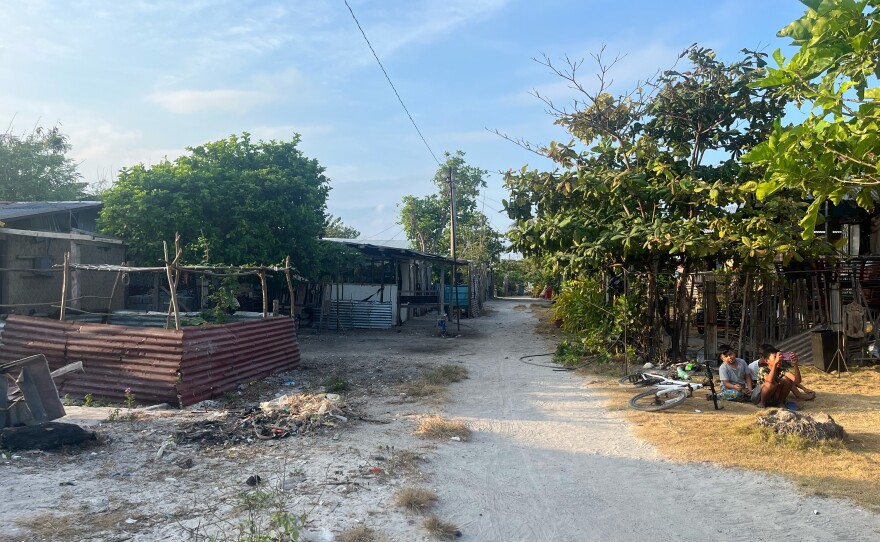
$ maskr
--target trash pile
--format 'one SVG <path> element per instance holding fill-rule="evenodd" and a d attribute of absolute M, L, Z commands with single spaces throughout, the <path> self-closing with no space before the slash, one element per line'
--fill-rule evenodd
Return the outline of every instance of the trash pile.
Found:
<path fill-rule="evenodd" d="M 192 423 L 178 429 L 176 433 L 177 443 L 194 443 L 232 445 L 259 440 L 270 440 L 311 433 L 330 427 L 331 428 L 348 422 L 351 415 L 346 405 L 338 394 L 321 394 L 306 394 L 284 395 L 273 400 L 261 403 L 259 408 L 252 409 L 241 414 L 230 413 L 223 419 L 204 420 Z"/>
<path fill-rule="evenodd" d="M 777 433 L 786 435 L 795 434 L 809 441 L 815 442 L 832 439 L 842 439 L 845 435 L 845 431 L 831 416 L 824 413 L 819 413 L 814 416 L 800 414 L 787 410 L 779 409 L 770 411 L 766 415 L 758 416 L 755 423 L 759 426 L 768 427 Z"/>

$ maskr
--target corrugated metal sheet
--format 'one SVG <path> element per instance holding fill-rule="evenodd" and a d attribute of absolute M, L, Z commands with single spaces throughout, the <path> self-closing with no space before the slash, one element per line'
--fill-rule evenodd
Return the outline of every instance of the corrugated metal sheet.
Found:
<path fill-rule="evenodd" d="M 185 328 L 181 331 L 65 321 L 10 315 L 6 322 L 0 361 L 10 361 L 43 352 L 53 370 L 73 361 L 83 361 L 84 373 L 66 381 L 58 392 L 80 397 L 90 392 L 93 396 L 124 401 L 124 389 L 130 388 L 138 401 L 190 404 L 234 388 L 241 382 L 293 367 L 299 363 L 300 355 L 293 321 L 287 317 L 211 326 Z"/>
<path fill-rule="evenodd" d="M 392 306 L 391 302 L 336 300 L 330 302 L 329 315 L 325 317 L 324 326 L 330 329 L 336 329 L 338 323 L 342 329 L 350 329 L 354 328 L 365 329 L 385 329 L 394 326 Z"/>
<path fill-rule="evenodd" d="M 294 321 L 289 318 L 279 317 L 252 321 L 231 323 L 222 325 L 184 328 L 184 349 L 180 368 L 181 378 L 178 390 L 183 404 L 191 404 L 234 389 L 241 383 L 295 367 L 300 363 L 300 353 Z"/>

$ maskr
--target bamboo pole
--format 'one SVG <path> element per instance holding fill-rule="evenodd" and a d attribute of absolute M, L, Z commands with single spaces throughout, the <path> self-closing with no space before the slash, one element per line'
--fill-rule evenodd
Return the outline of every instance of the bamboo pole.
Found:
<path fill-rule="evenodd" d="M 69 252 L 65 252 L 63 263 L 63 276 L 61 297 L 60 310 L 60 320 L 64 322 L 66 309 L 66 302 L 68 282 L 69 272 Z"/>
<path fill-rule="evenodd" d="M 290 274 L 290 258 L 291 257 L 287 256 L 285 262 L 285 274 L 290 296 L 290 317 L 295 320 L 295 292 Z"/>
<path fill-rule="evenodd" d="M 262 316 L 264 319 L 268 317 L 268 299 L 267 286 L 266 275 L 265 271 L 261 269 L 259 273 L 260 283 L 261 281 L 262 301 Z"/>
<path fill-rule="evenodd" d="M 174 312 L 175 322 L 175 329 L 180 330 L 180 322 L 179 313 L 176 296 L 175 282 L 172 277 L 171 263 L 168 258 L 168 249 L 167 242 L 163 241 L 163 248 L 164 252 L 166 276 L 169 284 L 170 292 L 170 302 Z M 176 258 L 175 263 L 176 265 Z"/>

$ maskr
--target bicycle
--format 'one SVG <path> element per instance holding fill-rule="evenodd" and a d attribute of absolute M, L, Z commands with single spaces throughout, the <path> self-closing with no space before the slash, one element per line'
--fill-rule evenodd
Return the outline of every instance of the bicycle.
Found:
<path fill-rule="evenodd" d="M 710 391 L 706 398 L 712 400 L 715 410 L 720 410 L 718 403 L 718 395 L 715 388 L 713 375 L 707 363 L 705 369 L 705 377 L 702 383 L 672 379 L 660 374 L 644 372 L 627 375 L 619 379 L 619 384 L 640 387 L 651 386 L 650 390 L 636 394 L 630 399 L 629 404 L 631 408 L 643 411 L 656 411 L 668 409 L 677 406 L 689 397 L 693 396 L 693 392 L 708 386 Z"/>

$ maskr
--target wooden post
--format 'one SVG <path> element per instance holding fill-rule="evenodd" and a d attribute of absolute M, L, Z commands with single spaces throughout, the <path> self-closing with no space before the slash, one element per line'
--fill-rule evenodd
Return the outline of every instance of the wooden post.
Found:
<path fill-rule="evenodd" d="M 751 287 L 750 274 L 746 272 L 745 279 L 745 283 L 743 289 L 743 298 L 741 310 L 741 314 L 738 331 L 737 333 L 738 341 L 736 352 L 742 356 L 743 333 L 746 323 L 746 317 L 749 313 L 747 309 L 748 303 L 749 291 Z M 750 352 L 750 357 L 755 357 L 755 352 Z M 754 318 L 754 312 L 750 315 Z"/>
<path fill-rule="evenodd" d="M 163 241 L 163 246 L 165 262 L 166 275 L 170 290 L 170 304 L 174 312 L 175 322 L 175 330 L 180 330 L 180 319 L 176 296 L 175 282 L 172 277 L 172 270 L 171 268 L 172 264 L 169 260 L 168 255 L 168 249 L 167 242 Z"/>
<path fill-rule="evenodd" d="M 176 289 L 179 283 L 180 272 L 177 268 L 177 263 L 182 252 L 179 245 L 180 238 L 178 233 L 175 238 L 175 257 L 173 264 L 175 268 L 173 274 L 174 278 L 172 291 L 176 300 Z M 165 327 L 168 328 L 172 311 L 172 305 L 170 302 L 166 316 L 166 323 Z M 167 258 L 167 251 L 166 253 L 166 260 Z"/>
<path fill-rule="evenodd" d="M 714 273 L 710 271 L 705 277 L 703 284 L 704 288 L 704 351 L 705 362 L 708 364 L 717 352 L 717 298 L 716 290 L 717 290 Z M 727 326 L 731 323 L 727 321 Z"/>
<path fill-rule="evenodd" d="M 290 258 L 291 257 L 287 256 L 285 262 L 285 274 L 290 296 L 290 317 L 295 320 L 295 291 L 292 282 L 290 274 Z"/>
<path fill-rule="evenodd" d="M 77 309 L 81 309 L 81 298 L 82 294 L 80 284 L 80 279 L 81 271 L 75 267 L 70 274 L 68 283 L 69 297 L 69 303 L 71 308 Z M 81 247 L 76 243 L 72 241 L 70 245 L 70 251 L 67 259 L 74 264 L 81 264 Z"/>
<path fill-rule="evenodd" d="M 262 296 L 262 316 L 264 319 L 268 317 L 268 298 L 267 289 L 266 274 L 264 269 L 260 269 L 259 276 L 261 284 Z"/>
<path fill-rule="evenodd" d="M 69 271 L 69 252 L 65 252 L 64 256 L 63 267 L 63 277 L 61 297 L 60 315 L 60 319 L 62 322 L 65 318 L 65 314 L 67 291 Z"/>
<path fill-rule="evenodd" d="M 444 298 L 445 294 L 445 272 L 442 265 L 438 265 L 440 278 L 439 289 L 439 298 L 438 319 L 445 319 L 445 302 Z"/>

